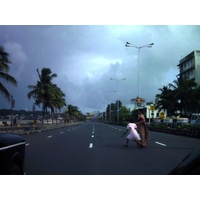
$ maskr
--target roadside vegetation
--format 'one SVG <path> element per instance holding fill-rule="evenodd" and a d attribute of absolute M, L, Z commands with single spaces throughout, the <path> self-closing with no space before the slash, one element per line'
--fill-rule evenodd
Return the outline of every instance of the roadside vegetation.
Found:
<path fill-rule="evenodd" d="M 38 75 L 38 81 L 32 85 L 27 85 L 30 90 L 27 95 L 29 99 L 33 98 L 35 100 L 34 105 L 35 105 L 42 109 L 43 117 L 47 114 L 49 109 L 51 116 L 52 120 L 57 110 L 64 110 L 66 122 L 74 120 L 84 120 L 85 116 L 80 112 L 78 107 L 73 105 L 67 105 L 64 92 L 53 82 L 57 75 L 56 73 L 52 73 L 51 68 L 44 68 L 40 71 L 38 68 L 36 72 Z M 194 80 L 184 79 L 178 78 L 164 87 L 157 89 L 161 92 L 155 96 L 157 100 L 155 104 L 155 108 L 159 110 L 166 110 L 169 116 L 183 115 L 181 117 L 188 117 L 192 113 L 200 113 L 200 87 Z M 116 103 L 112 103 L 108 105 L 105 111 L 100 118 L 101 121 L 120 122 L 125 122 L 131 119 L 137 119 L 137 111 L 130 111 L 127 107 L 123 106 L 121 101 L 117 101 Z M 12 96 L 6 87 L 4 83 L 8 83 L 14 86 L 17 86 L 17 82 L 15 78 L 9 75 L 11 62 L 9 59 L 9 54 L 5 52 L 4 48 L 0 46 L 0 92 L 9 102 L 12 98 Z"/>
<path fill-rule="evenodd" d="M 194 80 L 192 80 L 177 78 L 177 80 L 174 80 L 173 83 L 169 83 L 168 85 L 161 88 L 158 90 L 162 93 L 156 95 L 156 96 L 158 100 L 156 103 L 156 109 L 161 110 L 166 110 L 168 114 L 168 116 L 177 115 L 177 111 L 182 114 L 182 116 L 188 117 L 191 113 L 199 113 L 200 111 L 200 88 Z"/>
<path fill-rule="evenodd" d="M 11 61 L 9 59 L 9 55 L 4 49 L 1 45 L 0 47 L 0 91 L 4 98 L 10 102 L 11 98 L 11 94 L 10 93 L 6 87 L 4 83 L 8 83 L 14 86 L 17 86 L 17 82 L 15 78 L 9 74 L 10 70 L 10 68 L 9 64 L 11 64 Z"/>
<path fill-rule="evenodd" d="M 80 112 L 78 107 L 76 106 L 71 105 L 67 105 L 64 92 L 55 84 L 54 85 L 53 81 L 55 77 L 56 79 L 57 75 L 56 73 L 52 73 L 50 68 L 43 68 L 40 72 L 37 68 L 38 80 L 35 85 L 28 85 L 28 89 L 30 89 L 30 90 L 27 95 L 29 99 L 33 98 L 35 100 L 34 105 L 39 107 L 42 110 L 43 120 L 46 114 L 47 116 L 50 110 L 52 121 L 57 110 L 61 110 L 61 109 L 65 110 L 65 122 L 69 121 L 84 120 L 85 116 Z M 12 96 L 8 90 L 3 83 L 8 83 L 14 85 L 12 86 L 17 86 L 17 82 L 15 78 L 10 75 L 9 74 L 11 61 L 9 59 L 9 55 L 1 45 L 0 48 L 0 92 L 4 97 L 6 100 L 10 102 L 12 100 Z"/>

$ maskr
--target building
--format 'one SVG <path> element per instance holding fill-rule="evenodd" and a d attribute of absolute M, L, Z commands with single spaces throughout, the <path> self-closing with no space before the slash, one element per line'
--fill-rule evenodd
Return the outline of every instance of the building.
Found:
<path fill-rule="evenodd" d="M 200 85 L 200 50 L 195 50 L 180 60 L 178 65 L 177 65 L 179 68 L 179 72 L 178 76 L 181 78 L 186 79 L 194 79 L 195 82 L 199 85 Z"/>

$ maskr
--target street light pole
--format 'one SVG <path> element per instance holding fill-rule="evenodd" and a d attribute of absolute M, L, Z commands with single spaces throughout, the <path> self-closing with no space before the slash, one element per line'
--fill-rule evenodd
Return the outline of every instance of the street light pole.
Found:
<path fill-rule="evenodd" d="M 111 78 L 109 79 L 112 80 L 117 81 L 117 93 L 118 91 L 119 82 L 122 81 L 126 80 L 126 78 L 121 79 L 117 79 Z M 117 122 L 119 122 L 119 98 L 117 101 Z M 118 98 L 118 93 L 117 96 Z"/>
<path fill-rule="evenodd" d="M 140 50 L 143 48 L 148 47 L 146 48 L 150 48 L 155 44 L 153 43 L 148 44 L 141 46 L 137 46 L 128 42 L 126 42 L 125 45 L 125 47 L 132 47 L 137 49 L 138 51 L 138 98 L 140 98 L 140 92 L 139 83 L 140 79 L 139 72 L 140 58 Z"/>
<path fill-rule="evenodd" d="M 15 106 L 15 101 L 13 97 L 13 95 L 10 96 L 11 100 L 11 133 L 13 130 L 13 109 Z"/>

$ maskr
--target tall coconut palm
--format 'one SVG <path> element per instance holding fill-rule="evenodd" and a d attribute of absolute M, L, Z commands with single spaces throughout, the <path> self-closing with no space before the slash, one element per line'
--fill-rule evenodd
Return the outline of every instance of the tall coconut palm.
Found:
<path fill-rule="evenodd" d="M 57 85 L 53 84 L 49 90 L 48 94 L 49 96 L 49 100 L 46 106 L 51 109 L 51 114 L 52 120 L 53 122 L 53 117 L 55 113 L 55 109 L 59 109 L 59 110 L 65 106 L 66 106 L 65 98 L 64 100 L 65 95 Z"/>
<path fill-rule="evenodd" d="M 68 104 L 68 109 L 67 113 L 68 113 L 70 119 L 72 120 L 73 118 L 73 120 L 79 118 L 79 117 L 81 114 L 81 112 L 80 112 L 78 107 L 77 106 L 69 105 Z"/>
<path fill-rule="evenodd" d="M 161 93 L 156 95 L 156 96 L 158 100 L 158 101 L 156 105 L 156 110 L 157 108 L 159 112 L 162 110 L 164 110 L 164 113 L 167 109 L 167 113 L 170 113 L 173 109 L 173 105 L 172 107 L 173 103 L 173 98 L 171 98 L 172 96 L 172 90 L 168 87 L 170 86 L 163 86 L 163 88 L 159 88 L 159 89 L 161 92 Z"/>
<path fill-rule="evenodd" d="M 187 114 L 187 112 L 190 108 L 189 99 L 191 98 L 189 98 L 192 92 L 197 85 L 197 83 L 192 79 L 188 80 L 188 79 L 177 78 L 179 79 L 173 81 L 174 84 L 169 84 L 169 87 L 173 89 L 174 93 L 174 98 L 176 101 L 180 100 L 179 107 L 180 110 L 183 110 L 184 114 Z"/>
<path fill-rule="evenodd" d="M 36 85 L 28 85 L 28 88 L 32 90 L 27 94 L 27 95 L 30 100 L 31 97 L 35 99 L 35 104 L 39 106 L 41 104 L 42 104 L 43 118 L 48 109 L 46 108 L 50 108 L 52 112 L 53 110 L 54 112 L 54 108 L 60 108 L 65 105 L 64 94 L 56 85 L 52 83 L 52 79 L 55 77 L 57 77 L 57 74 L 50 72 L 52 71 L 48 68 L 44 68 L 41 70 L 41 74 L 40 74 L 38 69 L 37 69 L 39 80 Z"/>
<path fill-rule="evenodd" d="M 9 63 L 10 65 L 11 63 L 9 59 L 9 54 L 6 52 L 5 52 L 4 48 L 0 46 L 0 80 L 1 80 L 2 79 L 6 82 L 7 82 L 15 86 L 17 86 L 17 80 L 16 82 L 15 78 L 8 74 L 10 69 L 9 67 Z M 0 82 L 0 91 L 7 100 L 10 101 L 10 96 L 11 96 L 9 92 L 6 88 L 1 81 Z"/>

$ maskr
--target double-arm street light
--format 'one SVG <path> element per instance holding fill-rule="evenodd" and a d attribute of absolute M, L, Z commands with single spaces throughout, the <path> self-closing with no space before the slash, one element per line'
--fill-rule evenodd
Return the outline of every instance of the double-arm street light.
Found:
<path fill-rule="evenodd" d="M 117 93 L 118 91 L 118 86 L 120 81 L 122 81 L 126 80 L 126 78 L 120 79 L 109 78 L 111 79 L 109 80 L 113 80 L 117 82 Z M 117 122 L 119 122 L 119 98 L 117 101 Z M 118 94 L 117 95 L 118 97 Z"/>
<path fill-rule="evenodd" d="M 154 44 L 154 43 L 147 44 L 142 46 L 137 46 L 128 42 L 126 42 L 125 45 L 125 47 L 132 47 L 137 49 L 138 51 L 138 99 L 140 97 L 140 93 L 139 82 L 140 78 L 139 73 L 140 57 L 140 49 L 147 47 L 147 48 L 151 48 Z"/>

